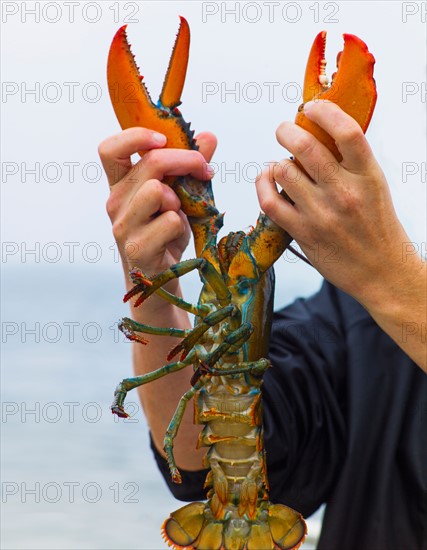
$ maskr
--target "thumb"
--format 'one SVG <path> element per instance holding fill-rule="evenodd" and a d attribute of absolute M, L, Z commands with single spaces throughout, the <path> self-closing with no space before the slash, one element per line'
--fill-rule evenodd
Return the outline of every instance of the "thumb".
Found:
<path fill-rule="evenodd" d="M 209 164 L 213 156 L 217 146 L 217 139 L 215 135 L 209 132 L 202 132 L 195 137 L 195 139 L 197 144 L 200 152 L 204 157 Z"/>

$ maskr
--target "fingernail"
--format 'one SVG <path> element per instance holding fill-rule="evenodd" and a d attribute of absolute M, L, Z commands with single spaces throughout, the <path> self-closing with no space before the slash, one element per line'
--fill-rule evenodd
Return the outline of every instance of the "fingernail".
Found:
<path fill-rule="evenodd" d="M 314 105 L 314 101 L 308 101 L 308 102 L 304 104 L 304 106 L 303 111 L 306 112 L 310 111 Z"/>
<path fill-rule="evenodd" d="M 165 135 L 162 134 L 157 132 L 152 132 L 152 136 L 153 140 L 154 141 L 159 144 L 165 144 L 167 140 Z"/>
<path fill-rule="evenodd" d="M 215 170 L 213 166 L 209 164 L 206 164 L 206 170 L 207 176 L 211 178 L 212 177 L 215 175 Z"/>

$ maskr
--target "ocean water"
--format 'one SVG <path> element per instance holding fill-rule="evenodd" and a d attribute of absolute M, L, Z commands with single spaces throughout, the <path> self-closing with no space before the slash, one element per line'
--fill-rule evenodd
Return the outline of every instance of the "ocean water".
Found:
<path fill-rule="evenodd" d="M 119 267 L 110 268 L 97 265 L 73 266 L 23 264 L 14 266 L 2 265 L 2 354 L 1 358 L 2 416 L 1 421 L 2 443 L 2 507 L 1 548 L 8 550 L 90 550 L 159 550 L 167 548 L 159 534 L 160 526 L 169 513 L 181 505 L 170 494 L 154 463 L 148 443 L 148 429 L 135 394 L 128 397 L 130 420 L 120 420 L 112 416 L 109 408 L 116 383 L 131 373 L 130 346 L 118 333 L 114 323 L 129 310 L 121 302 L 123 283 Z M 309 520 L 309 537 L 303 549 L 313 549 L 320 529 L 321 516 L 321 511 Z M 281 298 L 287 300 L 296 289 L 288 289 L 288 296 L 282 293 Z"/>

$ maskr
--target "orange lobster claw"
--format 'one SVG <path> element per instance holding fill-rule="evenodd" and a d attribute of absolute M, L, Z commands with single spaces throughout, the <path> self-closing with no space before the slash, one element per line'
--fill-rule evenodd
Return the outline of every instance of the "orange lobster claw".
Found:
<path fill-rule="evenodd" d="M 126 26 L 121 27 L 115 35 L 110 48 L 107 67 L 107 76 L 110 95 L 114 110 L 122 129 L 141 126 L 162 133 L 167 137 L 167 148 L 189 149 L 198 150 L 197 144 L 193 138 L 194 131 L 190 130 L 190 124 L 186 122 L 178 108 L 185 80 L 189 55 L 190 37 L 189 26 L 185 18 L 180 17 L 181 22 L 158 103 L 153 103 L 143 81 L 127 40 Z M 172 187 L 181 201 L 181 208 L 188 217 L 195 241 L 196 255 L 205 257 L 219 269 L 218 259 L 212 248 L 207 246 L 222 226 L 222 218 L 215 206 L 211 183 L 206 181 L 202 183 L 189 176 L 185 178 L 177 178 L 173 176 L 168 176 L 162 181 Z M 144 151 L 138 152 L 143 157 Z M 206 220 L 211 221 L 207 225 Z"/>
<path fill-rule="evenodd" d="M 184 122 L 178 107 L 185 80 L 189 54 L 190 34 L 188 23 L 184 18 L 180 16 L 181 22 L 158 104 L 153 103 L 140 75 L 128 42 L 126 34 L 126 25 L 118 30 L 112 42 L 108 56 L 107 75 L 109 91 L 114 110 L 122 129 L 138 126 L 146 127 L 164 134 L 167 138 L 167 147 L 186 149 L 193 149 L 193 132 L 188 129 L 190 125 Z"/>
<path fill-rule="evenodd" d="M 303 103 L 313 100 L 328 100 L 335 103 L 348 114 L 358 122 L 364 132 L 366 132 L 373 113 L 377 97 L 375 82 L 373 75 L 374 58 L 363 41 L 354 35 L 344 34 L 344 47 L 337 57 L 337 72 L 332 75 L 332 81 L 329 87 L 325 70 L 326 62 L 325 58 L 326 32 L 322 31 L 315 39 L 309 55 L 305 76 L 303 94 Z M 334 155 L 339 162 L 342 158 L 333 139 L 320 127 L 305 116 L 302 104 L 296 117 L 295 122 L 322 142 Z"/>

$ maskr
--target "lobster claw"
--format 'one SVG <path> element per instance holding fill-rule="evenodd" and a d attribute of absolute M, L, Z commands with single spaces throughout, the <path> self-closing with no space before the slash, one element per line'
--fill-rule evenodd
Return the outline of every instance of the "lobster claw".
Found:
<path fill-rule="evenodd" d="M 189 129 L 190 125 L 184 121 L 178 108 L 185 80 L 189 54 L 190 34 L 188 23 L 184 18 L 180 16 L 181 22 L 159 100 L 157 106 L 153 103 L 137 66 L 126 37 L 126 25 L 121 27 L 115 35 L 110 48 L 107 67 L 107 76 L 110 95 L 114 110 L 122 129 L 138 126 L 146 127 L 164 134 L 167 138 L 167 147 L 186 149 L 194 149 L 193 136 L 194 132 Z"/>
<path fill-rule="evenodd" d="M 194 131 L 190 130 L 190 123 L 186 122 L 178 108 L 185 80 L 189 56 L 190 36 L 189 26 L 185 18 L 180 17 L 181 22 L 158 103 L 153 103 L 137 66 L 126 37 L 126 25 L 119 29 L 113 39 L 108 56 L 107 73 L 108 85 L 111 99 L 116 116 L 123 130 L 132 127 L 144 127 L 164 134 L 167 139 L 166 148 L 190 149 L 198 150 L 194 137 Z M 189 176 L 185 178 L 166 176 L 163 181 L 172 187 L 181 201 L 181 208 L 188 217 L 195 241 L 196 255 L 205 257 L 219 269 L 217 255 L 209 244 L 214 240 L 217 232 L 222 227 L 222 218 L 215 206 L 211 182 L 200 182 Z M 144 151 L 139 151 L 140 156 L 144 155 Z"/>
<path fill-rule="evenodd" d="M 377 96 L 375 82 L 373 75 L 374 58 L 363 41 L 351 34 L 344 34 L 344 50 L 338 54 L 337 59 L 338 71 L 332 75 L 332 81 L 330 86 L 325 72 L 326 62 L 325 58 L 326 32 L 322 31 L 316 36 L 310 52 L 305 75 L 303 91 L 303 103 L 300 107 L 296 116 L 295 122 L 313 135 L 330 150 L 339 163 L 343 159 L 332 137 L 316 124 L 306 117 L 304 113 L 304 103 L 313 100 L 328 100 L 335 103 L 358 122 L 364 133 L 367 129 L 375 107 Z M 259 269 L 264 272 L 273 264 L 291 242 L 293 238 L 262 213 L 259 218 L 255 229 L 250 236 L 251 248 Z M 286 194 L 282 189 L 281 194 L 289 201 Z M 302 165 L 295 159 L 302 170 Z"/>
<path fill-rule="evenodd" d="M 375 82 L 373 75 L 374 58 L 363 41 L 354 35 L 344 34 L 344 47 L 337 57 L 337 64 L 338 70 L 332 76 L 331 84 L 329 86 L 325 70 L 326 62 L 325 58 L 326 32 L 322 31 L 316 37 L 310 52 L 305 75 L 303 94 L 304 103 L 313 100 L 328 100 L 335 103 L 348 114 L 358 122 L 364 132 L 366 132 L 375 107 L 377 96 Z M 339 161 L 343 160 L 333 139 L 320 127 L 305 116 L 302 104 L 297 114 L 295 122 L 323 142 Z"/>

